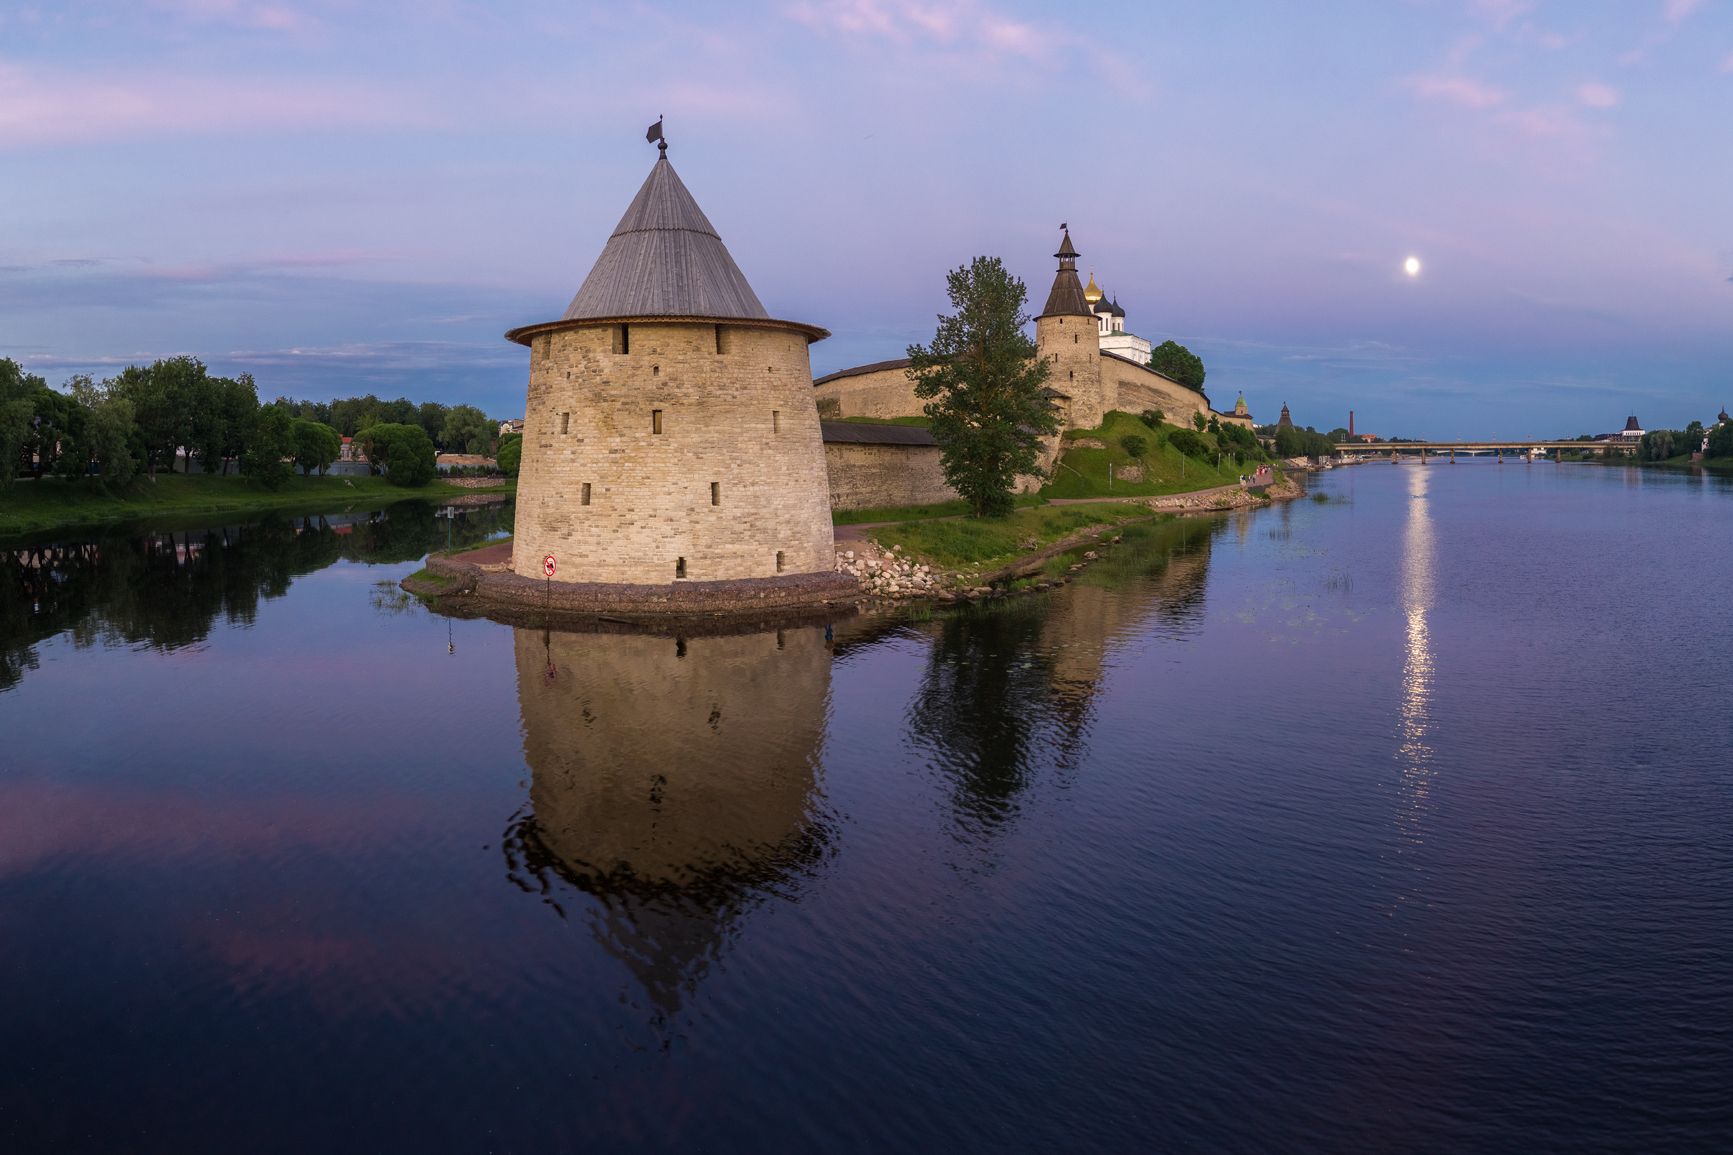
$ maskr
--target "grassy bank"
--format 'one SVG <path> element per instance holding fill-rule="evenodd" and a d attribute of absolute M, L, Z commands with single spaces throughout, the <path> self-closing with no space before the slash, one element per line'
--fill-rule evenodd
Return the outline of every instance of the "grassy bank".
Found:
<path fill-rule="evenodd" d="M 278 490 L 267 490 L 247 478 L 176 474 L 159 476 L 154 482 L 142 477 L 121 493 L 109 492 L 87 482 L 46 478 L 39 481 L 19 481 L 0 493 L 0 535 L 33 533 L 161 517 L 263 512 L 275 510 L 305 513 L 377 509 L 406 499 L 439 500 L 465 495 L 511 492 L 515 487 L 505 485 L 496 490 L 468 489 L 436 480 L 421 488 L 399 488 L 378 477 L 295 477 Z"/>
<path fill-rule="evenodd" d="M 1041 493 L 1046 498 L 1122 497 L 1167 495 L 1237 483 L 1239 476 L 1255 467 L 1251 462 L 1241 466 L 1225 451 L 1217 467 L 1213 454 L 1206 460 L 1186 456 L 1166 441 L 1176 427 L 1164 424 L 1158 433 L 1130 414 L 1111 412 L 1100 428 L 1067 433 L 1065 447 L 1052 479 Z M 1126 436 L 1140 437 L 1146 446 L 1142 456 L 1134 458 L 1121 443 Z M 1116 475 L 1127 466 L 1141 466 L 1142 479 L 1131 482 L 1109 474 L 1110 465 Z M 1215 448 L 1214 436 L 1207 433 L 1197 435 L 1208 447 Z M 1100 446 L 1076 444 L 1080 441 L 1098 442 Z"/>
<path fill-rule="evenodd" d="M 960 499 L 952 501 L 926 505 L 886 507 L 833 511 L 833 525 L 856 525 L 923 520 L 963 516 L 969 513 L 969 504 Z M 1034 494 L 1022 494 L 1013 499 L 1019 508 L 1042 505 L 1045 499 Z"/>
<path fill-rule="evenodd" d="M 872 539 L 885 547 L 900 546 L 908 555 L 946 569 L 974 568 L 1008 562 L 1089 527 L 1150 519 L 1151 511 L 1144 505 L 1105 503 L 1080 506 L 1042 506 L 1019 509 L 1005 518 L 911 521 L 873 531 Z"/>

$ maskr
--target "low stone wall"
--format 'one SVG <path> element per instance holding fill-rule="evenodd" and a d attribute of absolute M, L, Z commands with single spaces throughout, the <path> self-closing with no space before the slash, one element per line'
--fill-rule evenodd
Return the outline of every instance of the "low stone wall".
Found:
<path fill-rule="evenodd" d="M 958 495 L 945 481 L 940 461 L 940 450 L 935 446 L 826 443 L 825 452 L 832 510 L 844 510 L 930 504 L 954 500 Z"/>
<path fill-rule="evenodd" d="M 565 615 L 620 615 L 632 618 L 705 617 L 827 606 L 850 607 L 861 597 L 856 581 L 833 571 L 725 581 L 685 581 L 659 585 L 551 582 L 523 577 L 497 566 L 481 566 L 457 556 L 432 555 L 427 560 L 426 569 L 444 582 L 441 588 L 419 587 L 410 581 L 403 583 L 410 592 L 444 598 L 458 596 L 484 608 L 515 612 L 546 610 Z"/>

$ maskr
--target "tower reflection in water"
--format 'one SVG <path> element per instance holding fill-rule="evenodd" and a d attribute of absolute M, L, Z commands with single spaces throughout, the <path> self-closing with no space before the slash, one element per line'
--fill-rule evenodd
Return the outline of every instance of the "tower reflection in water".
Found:
<path fill-rule="evenodd" d="M 528 805 L 512 822 L 504 840 L 509 876 L 567 914 L 570 885 L 596 900 L 582 903 L 596 941 L 631 972 L 660 1017 L 672 1016 L 725 952 L 743 915 L 770 895 L 792 896 L 830 844 L 817 778 L 830 684 L 831 656 L 822 626 L 757 634 L 689 639 L 516 630 L 515 652 L 525 756 L 532 775 Z"/>

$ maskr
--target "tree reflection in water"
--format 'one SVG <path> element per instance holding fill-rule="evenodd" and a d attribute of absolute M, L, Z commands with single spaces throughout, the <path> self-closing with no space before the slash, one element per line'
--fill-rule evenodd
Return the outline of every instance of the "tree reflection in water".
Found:
<path fill-rule="evenodd" d="M 1141 632 L 1185 634 L 1201 622 L 1211 540 L 1226 522 L 1211 518 L 1175 520 L 1129 528 L 1126 538 L 1059 595 L 1014 598 L 963 609 L 932 624 L 927 630 L 935 643 L 912 708 L 910 731 L 915 744 L 928 752 L 942 776 L 950 782 L 954 835 L 984 857 L 1003 826 L 1017 815 L 1023 795 L 1045 765 L 1061 780 L 1076 767 L 1086 746 L 1095 695 L 1103 681 L 1115 642 Z"/>
<path fill-rule="evenodd" d="M 682 639 L 636 635 L 515 631 L 516 664 L 526 760 L 532 775 L 528 807 L 512 819 L 503 842 L 509 878 L 566 915 L 565 885 L 595 899 L 582 907 L 595 940 L 627 969 L 650 1000 L 653 1024 L 666 1024 L 724 955 L 746 913 L 771 896 L 792 899 L 833 842 L 817 779 L 829 695 L 831 654 L 822 626 L 756 634 Z"/>
<path fill-rule="evenodd" d="M 120 529 L 96 532 L 47 544 L 0 544 L 0 693 L 15 684 L 37 664 L 36 644 L 65 633 L 79 646 L 130 646 L 172 650 L 204 642 L 218 619 L 245 625 L 255 620 L 260 601 L 283 596 L 294 578 L 345 559 L 377 563 L 408 562 L 445 543 L 449 530 L 454 545 L 481 542 L 511 524 L 510 505 L 478 507 L 436 519 L 434 505 L 410 500 L 381 511 L 342 515 L 288 517 L 279 515 L 235 525 L 149 533 Z"/>

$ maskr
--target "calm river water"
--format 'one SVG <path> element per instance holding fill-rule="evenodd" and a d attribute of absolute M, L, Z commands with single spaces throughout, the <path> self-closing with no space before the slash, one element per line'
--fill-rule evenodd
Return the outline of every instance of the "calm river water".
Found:
<path fill-rule="evenodd" d="M 1343 469 L 1315 480 L 1324 501 L 1144 529 L 1066 590 L 962 611 L 723 638 L 572 634 L 437 617 L 394 592 L 425 549 L 498 531 L 510 513 L 267 522 L 146 537 L 110 535 L 0 553 L 0 1143 L 5 1151 L 1726 1151 L 1733 1136 L 1733 485 L 1599 467 L 1476 463 Z"/>

